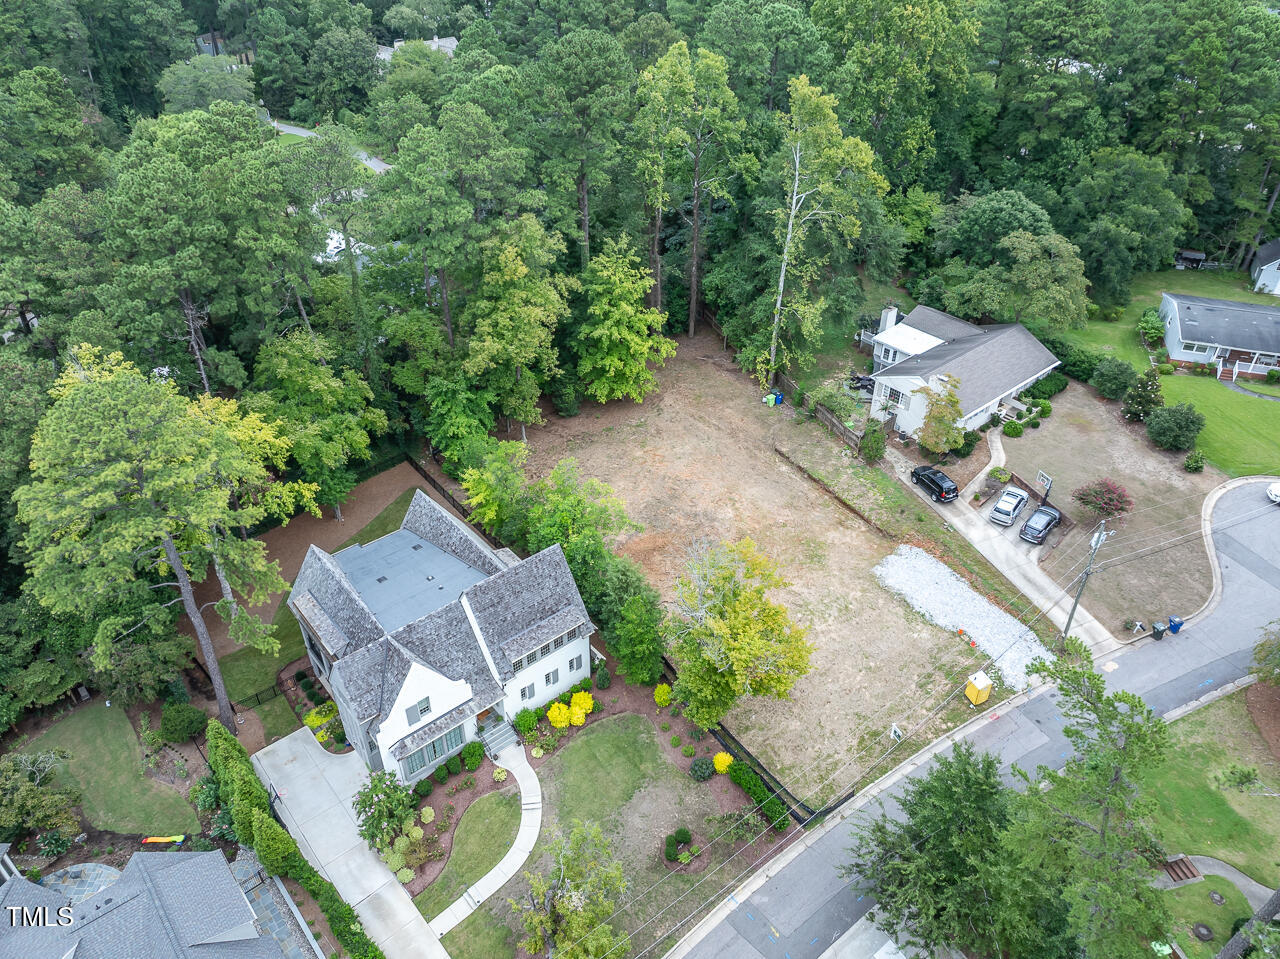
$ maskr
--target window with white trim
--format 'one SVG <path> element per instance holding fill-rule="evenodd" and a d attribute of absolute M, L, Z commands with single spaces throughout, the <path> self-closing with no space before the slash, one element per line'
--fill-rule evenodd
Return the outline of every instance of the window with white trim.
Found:
<path fill-rule="evenodd" d="M 881 351 L 881 359 L 885 362 L 894 362 L 897 358 L 897 352 L 895 349 L 888 346 L 882 346 Z"/>
<path fill-rule="evenodd" d="M 904 397 L 902 392 L 894 388 L 886 386 L 884 393 L 884 402 L 891 411 L 902 406 Z"/>
<path fill-rule="evenodd" d="M 571 673 L 577 672 L 582 669 L 583 657 L 580 653 L 578 656 L 572 658 L 569 662 L 569 669 Z"/>
<path fill-rule="evenodd" d="M 553 642 L 553 649 L 559 650 L 564 644 L 565 642 L 565 637 L 561 636 L 556 638 Z"/>
<path fill-rule="evenodd" d="M 1186 352 L 1193 353 L 1207 353 L 1210 351 L 1210 347 L 1206 344 L 1194 343 L 1184 343 L 1183 348 Z"/>
<path fill-rule="evenodd" d="M 522 669 L 524 665 L 524 661 L 523 658 L 518 658 L 512 662 L 512 666 L 514 671 L 518 671 Z"/>
<path fill-rule="evenodd" d="M 522 702 L 524 701 L 533 700 L 535 693 L 535 684 L 530 684 L 520 689 L 520 698 Z"/>
<path fill-rule="evenodd" d="M 558 684 L 559 680 L 559 670 L 555 669 L 545 674 L 545 684 L 550 687 Z"/>
<path fill-rule="evenodd" d="M 461 725 L 455 727 L 406 756 L 402 763 L 402 767 L 407 777 L 419 772 L 429 763 L 435 763 L 462 746 L 463 738 L 463 730 Z"/>
<path fill-rule="evenodd" d="M 539 655 L 544 658 L 550 654 L 552 650 L 552 645 L 548 643 L 542 646 L 539 651 Z"/>
<path fill-rule="evenodd" d="M 430 697 L 425 697 L 414 704 L 406 708 L 406 718 L 409 726 L 416 725 L 424 717 L 429 715 L 431 711 L 430 706 Z"/>
<path fill-rule="evenodd" d="M 524 659 L 526 665 L 531 665 L 536 662 L 539 657 L 536 650 L 532 650 L 528 653 L 527 653 Z"/>

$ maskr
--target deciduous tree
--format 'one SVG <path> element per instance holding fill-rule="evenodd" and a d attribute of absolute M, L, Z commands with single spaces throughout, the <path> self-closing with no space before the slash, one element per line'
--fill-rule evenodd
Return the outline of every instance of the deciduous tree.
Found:
<path fill-rule="evenodd" d="M 750 695 L 785 699 L 798 680 L 808 673 L 813 646 L 804 638 L 805 630 L 792 621 L 785 607 L 769 599 L 767 593 L 790 585 L 778 574 L 776 566 L 747 538 L 698 551 L 689 561 L 686 572 L 675 584 L 675 614 L 667 619 L 666 638 L 678 665 L 677 698 L 686 703 L 685 716 L 704 729 L 717 725 L 740 697 Z"/>
<path fill-rule="evenodd" d="M 676 343 L 660 334 L 666 316 L 657 310 L 644 308 L 644 295 L 655 281 L 642 267 L 628 240 L 624 238 L 605 240 L 602 251 L 594 257 L 583 279 L 583 287 L 587 297 L 587 318 L 578 334 L 578 374 L 588 395 L 602 403 L 625 397 L 639 402 L 658 386 L 649 364 L 661 365 L 676 352 Z"/>
<path fill-rule="evenodd" d="M 960 422 L 963 413 L 958 394 L 959 380 L 948 373 L 940 377 L 936 388 L 931 384 L 919 388 L 913 392 L 926 398 L 926 410 L 922 424 L 917 433 L 917 439 L 922 448 L 937 454 L 944 454 L 962 445 L 964 441 L 964 429 Z"/>
<path fill-rule="evenodd" d="M 1148 367 L 1138 376 L 1137 380 L 1126 394 L 1122 414 L 1130 422 L 1143 422 L 1153 411 L 1163 406 L 1164 401 L 1161 389 L 1159 371 L 1154 367 Z"/>

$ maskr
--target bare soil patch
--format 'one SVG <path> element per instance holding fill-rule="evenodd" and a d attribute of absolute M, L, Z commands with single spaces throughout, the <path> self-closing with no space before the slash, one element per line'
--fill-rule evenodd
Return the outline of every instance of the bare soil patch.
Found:
<path fill-rule="evenodd" d="M 761 404 L 759 390 L 734 364 L 713 334 L 680 340 L 679 352 L 659 374 L 661 390 L 640 405 L 628 402 L 584 406 L 581 415 L 565 420 L 548 411 L 545 425 L 528 428 L 530 474 L 545 475 L 561 457 L 576 457 L 583 472 L 611 484 L 643 531 L 625 537 L 617 548 L 637 561 L 667 599 L 692 545 L 749 536 L 777 561 L 791 586 L 778 594 L 816 646 L 811 674 L 798 683 L 789 701 L 747 700 L 732 711 L 726 723 L 798 796 L 821 800 L 836 795 L 854 772 L 849 766 L 864 735 L 886 731 L 891 720 L 883 709 L 904 690 L 932 689 L 941 662 L 950 656 L 954 638 L 926 622 L 876 583 L 869 571 L 894 545 L 848 512 L 774 452 L 773 432 L 789 426 L 793 408 L 771 409 Z"/>
<path fill-rule="evenodd" d="M 1126 620 L 1162 621 L 1171 615 L 1190 616 L 1207 600 L 1212 587 L 1212 572 L 1200 531 L 1201 509 L 1205 496 L 1227 478 L 1210 465 L 1199 475 L 1183 470 L 1184 453 L 1161 452 L 1151 444 L 1141 423 L 1128 423 L 1120 414 L 1120 404 L 1106 401 L 1087 387 L 1074 383 L 1052 399 L 1053 411 L 1038 430 L 1027 430 L 1021 438 L 1002 438 L 1009 468 L 1029 480 L 1042 470 L 1054 478 L 1051 503 L 1078 522 L 1055 547 L 1041 552 L 1041 567 L 1065 589 L 1073 583 L 1085 564 L 1096 520 L 1071 499 L 1072 490 L 1105 476 L 1125 487 L 1134 501 L 1134 511 L 1108 527 L 1119 530 L 1098 552 L 1098 565 L 1083 604 L 1121 640 L 1133 636 L 1123 625 Z"/>
<path fill-rule="evenodd" d="M 1280 762 L 1280 688 L 1259 681 L 1246 688 L 1245 703 L 1250 716 L 1275 759 Z"/>

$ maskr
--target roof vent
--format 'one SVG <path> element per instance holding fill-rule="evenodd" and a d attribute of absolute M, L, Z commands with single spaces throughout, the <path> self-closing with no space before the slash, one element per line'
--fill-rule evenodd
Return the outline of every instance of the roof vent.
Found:
<path fill-rule="evenodd" d="M 444 585 L 440 585 L 436 588 L 439 590 L 443 590 L 444 589 Z"/>
<path fill-rule="evenodd" d="M 386 576 L 381 576 L 376 579 L 376 583 L 384 583 L 388 580 Z"/>
<path fill-rule="evenodd" d="M 422 549 L 422 544 L 415 544 L 411 547 L 413 551 L 418 551 Z"/>
<path fill-rule="evenodd" d="M 433 581 L 435 577 L 431 574 L 430 574 L 426 576 L 427 581 Z"/>

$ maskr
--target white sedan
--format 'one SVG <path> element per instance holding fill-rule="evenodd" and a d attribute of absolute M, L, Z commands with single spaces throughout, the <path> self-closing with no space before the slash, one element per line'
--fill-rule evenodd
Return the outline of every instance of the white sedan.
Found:
<path fill-rule="evenodd" d="M 1280 482 L 1269 484 L 1266 494 L 1271 503 L 1280 504 Z"/>

